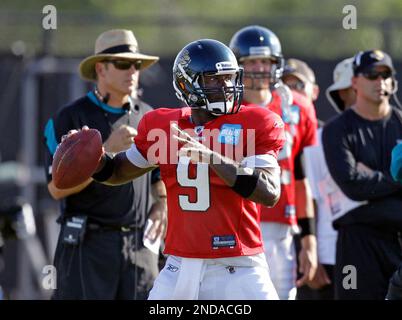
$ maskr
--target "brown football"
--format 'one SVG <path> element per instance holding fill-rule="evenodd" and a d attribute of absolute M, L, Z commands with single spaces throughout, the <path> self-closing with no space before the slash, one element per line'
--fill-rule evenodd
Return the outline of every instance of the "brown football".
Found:
<path fill-rule="evenodd" d="M 64 140 L 57 148 L 53 158 L 52 169 L 52 178 L 56 187 L 60 189 L 66 189 L 74 187 L 84 182 L 93 175 L 98 165 L 103 152 L 102 147 L 102 140 L 100 132 L 95 129 L 90 129 L 88 130 L 81 130 Z"/>

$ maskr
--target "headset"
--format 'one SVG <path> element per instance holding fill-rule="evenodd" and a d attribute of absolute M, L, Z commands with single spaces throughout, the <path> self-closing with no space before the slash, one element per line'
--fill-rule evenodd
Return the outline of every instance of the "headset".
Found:
<path fill-rule="evenodd" d="M 398 89 L 398 82 L 393 76 L 392 81 L 392 87 L 391 91 L 386 91 L 385 94 L 387 96 L 393 97 L 394 100 L 399 109 L 402 109 L 402 105 L 396 93 L 397 93 Z"/>
<path fill-rule="evenodd" d="M 136 113 L 138 113 L 140 109 L 139 105 L 138 104 L 134 104 L 132 97 L 130 97 L 130 101 L 126 103 L 122 106 L 122 109 L 130 114 L 133 110 Z M 99 91 L 97 87 L 98 86 L 95 86 L 94 91 L 95 95 L 99 101 L 104 102 L 102 103 L 107 104 L 110 99 L 110 94 L 108 93 L 105 94 L 105 96 L 102 96 Z M 133 108 L 132 106 L 133 104 Z"/>

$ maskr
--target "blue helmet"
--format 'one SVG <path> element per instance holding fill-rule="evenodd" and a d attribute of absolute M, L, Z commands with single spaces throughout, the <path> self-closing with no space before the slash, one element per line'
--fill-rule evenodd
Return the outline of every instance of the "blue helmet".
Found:
<path fill-rule="evenodd" d="M 218 41 L 210 39 L 202 39 L 190 43 L 183 48 L 178 54 L 175 60 L 173 68 L 173 86 L 176 92 L 177 97 L 191 107 L 205 109 L 215 115 L 229 114 L 236 113 L 240 107 L 243 94 L 242 73 L 242 68 L 239 67 L 235 56 L 231 50 L 225 45 Z M 225 75 L 231 75 L 231 86 L 210 87 L 205 85 L 205 76 L 215 76 Z"/>
<path fill-rule="evenodd" d="M 273 32 L 266 28 L 261 26 L 254 25 L 252 26 L 248 26 L 241 29 L 234 34 L 230 42 L 230 47 L 240 64 L 246 59 L 261 58 L 268 58 L 273 62 L 273 66 L 269 74 L 263 74 L 259 72 L 254 72 L 250 74 L 245 73 L 245 77 L 260 78 L 269 77 L 272 83 L 274 84 L 278 82 L 282 75 L 284 67 L 284 60 L 280 42 L 278 38 Z"/>

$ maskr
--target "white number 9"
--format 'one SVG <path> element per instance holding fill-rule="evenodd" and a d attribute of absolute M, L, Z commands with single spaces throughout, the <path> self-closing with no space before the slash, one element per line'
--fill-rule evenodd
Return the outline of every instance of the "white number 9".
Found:
<path fill-rule="evenodd" d="M 179 162 L 177 166 L 177 180 L 180 186 L 185 187 L 191 187 L 196 188 L 197 196 L 196 202 L 189 202 L 189 195 L 179 195 L 179 204 L 182 209 L 188 211 L 206 211 L 210 207 L 209 174 L 209 168 L 208 164 L 204 163 L 196 163 L 196 178 L 189 178 L 189 170 L 190 158 L 180 157 Z"/>

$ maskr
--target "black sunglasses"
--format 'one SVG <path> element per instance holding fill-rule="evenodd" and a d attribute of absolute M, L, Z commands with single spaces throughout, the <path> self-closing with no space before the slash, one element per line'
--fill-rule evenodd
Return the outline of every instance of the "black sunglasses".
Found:
<path fill-rule="evenodd" d="M 140 60 L 133 61 L 127 60 L 106 60 L 102 62 L 113 64 L 116 69 L 121 70 L 126 70 L 130 69 L 133 64 L 136 70 L 140 70 L 142 63 L 142 61 Z"/>
<path fill-rule="evenodd" d="M 297 81 L 293 83 L 286 83 L 286 80 L 285 82 L 286 84 L 290 89 L 298 91 L 303 91 L 305 88 L 305 83 L 301 81 Z"/>
<path fill-rule="evenodd" d="M 371 70 L 366 72 L 361 73 L 365 78 L 371 80 L 375 80 L 379 78 L 377 77 L 380 77 L 385 80 L 391 77 L 392 77 L 392 72 L 387 70 L 385 71 L 380 72 L 375 70 Z"/>

